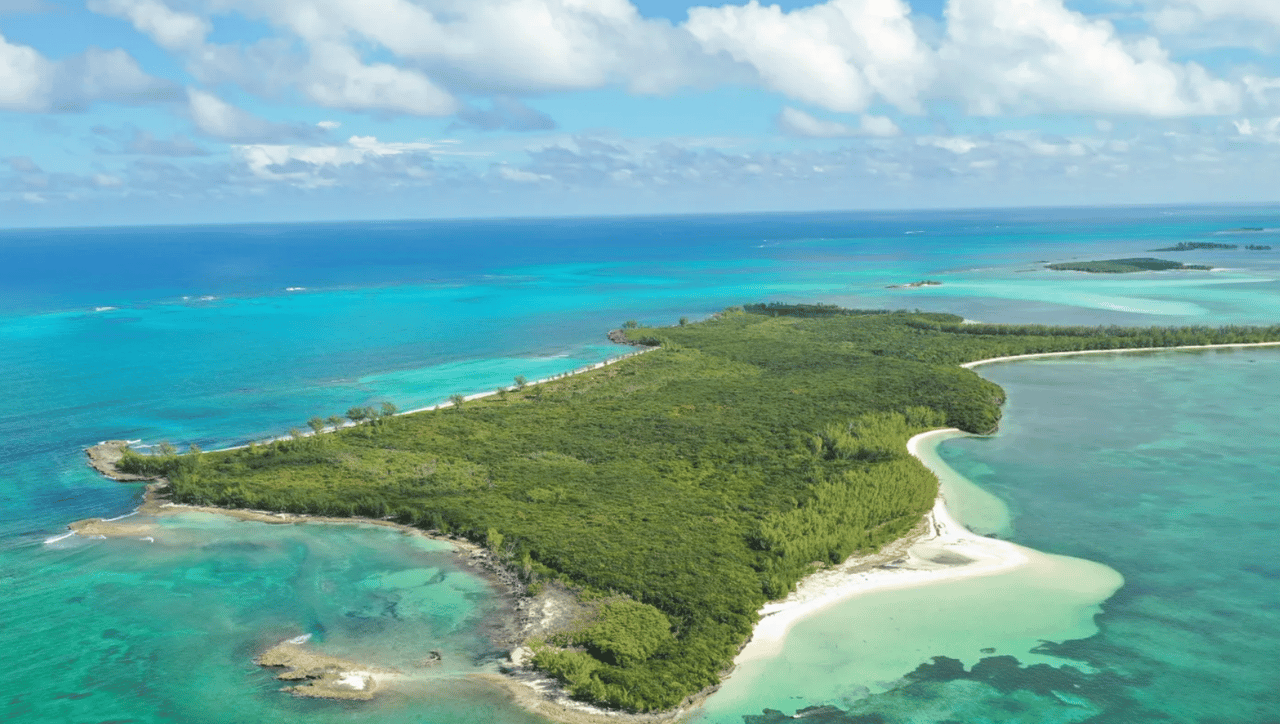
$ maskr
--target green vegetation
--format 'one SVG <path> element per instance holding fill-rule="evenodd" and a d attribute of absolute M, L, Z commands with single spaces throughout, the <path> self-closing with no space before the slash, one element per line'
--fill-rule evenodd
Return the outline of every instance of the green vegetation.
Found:
<path fill-rule="evenodd" d="M 1223 250 L 1237 249 L 1239 245 L 1213 242 L 1181 242 L 1173 246 L 1149 250 L 1153 252 L 1170 252 L 1187 251 L 1205 249 L 1225 249 Z"/>
<path fill-rule="evenodd" d="M 889 285 L 885 288 L 917 288 L 927 286 L 941 286 L 943 282 L 935 280 L 921 280 L 914 282 L 901 284 Z"/>
<path fill-rule="evenodd" d="M 632 328 L 629 339 L 663 347 L 581 375 L 465 403 L 464 407 L 375 420 L 319 435 L 200 455 L 136 456 L 170 477 L 176 502 L 329 515 L 383 518 L 466 537 L 495 551 L 533 590 L 557 579 L 598 604 L 591 620 L 535 646 L 534 662 L 583 700 L 634 711 L 666 709 L 717 681 L 752 630 L 762 603 L 784 595 L 816 567 L 875 549 L 909 532 L 936 498 L 936 478 L 904 449 L 911 434 L 945 425 L 983 434 L 996 428 L 1003 391 L 958 363 L 1009 354 L 1091 349 L 1280 340 L 1280 328 L 1148 329 L 965 325 L 955 315 L 839 309 L 828 305 L 767 305 L 727 310 L 712 320 L 664 328 Z"/>
<path fill-rule="evenodd" d="M 1079 271 L 1094 273 L 1128 273 L 1146 271 L 1181 270 L 1210 270 L 1212 266 L 1198 265 L 1188 265 L 1176 262 L 1152 258 L 1127 258 L 1123 259 L 1100 260 L 1081 262 L 1068 262 L 1047 264 L 1046 268 L 1054 270 Z"/>

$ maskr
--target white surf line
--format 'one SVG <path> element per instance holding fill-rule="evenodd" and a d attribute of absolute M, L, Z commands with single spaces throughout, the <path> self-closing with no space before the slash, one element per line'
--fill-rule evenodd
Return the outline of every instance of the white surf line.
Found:
<path fill-rule="evenodd" d="M 997 357 L 962 363 L 960 367 L 968 369 L 983 365 L 1002 362 L 1032 359 L 1095 354 L 1119 354 L 1153 352 L 1185 350 L 1203 350 L 1236 348 L 1280 346 L 1280 342 L 1259 342 L 1255 343 L 1240 343 L 1154 347 L 1085 350 L 1038 353 Z"/>
<path fill-rule="evenodd" d="M 596 363 L 546 377 L 526 383 L 524 387 L 529 387 L 600 369 L 626 359 L 659 349 L 661 346 L 653 346 L 632 352 Z M 504 392 L 516 391 L 521 388 L 514 385 L 510 385 L 495 390 L 472 394 L 463 397 L 463 401 L 470 401 L 495 395 Z M 453 406 L 452 402 L 446 401 L 433 406 L 423 407 L 397 413 L 397 416 L 447 408 Z"/>
<path fill-rule="evenodd" d="M 639 355 L 661 349 L 661 346 L 651 346 L 589 365 L 526 383 L 525 388 L 596 370 Z M 253 445 L 263 445 L 293 439 L 293 435 L 285 435 L 269 439 L 204 451 L 208 452 L 223 452 L 246 449 Z M 435 405 L 397 412 L 392 416 L 400 416 L 448 408 L 454 406 L 450 400 Z M 522 388 L 512 385 L 495 390 L 463 396 L 464 401 L 470 401 L 495 395 L 501 392 L 515 391 Z M 329 427 L 323 430 L 319 434 L 323 434 L 356 426 L 360 423 L 348 422 L 337 428 Z M 318 434 L 313 431 L 301 432 L 302 437 L 308 437 Z"/>

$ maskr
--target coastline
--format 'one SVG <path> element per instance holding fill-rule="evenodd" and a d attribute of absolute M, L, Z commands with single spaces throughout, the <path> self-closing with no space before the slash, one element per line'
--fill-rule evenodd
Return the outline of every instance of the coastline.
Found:
<path fill-rule="evenodd" d="M 1149 353 L 1175 351 L 1189 351 L 1254 347 L 1267 347 L 1280 346 L 1280 342 L 1256 342 L 1252 343 L 1241 343 L 1202 345 L 1190 345 L 1167 347 L 1151 347 L 1069 351 L 1038 353 L 1005 356 L 972 361 L 959 364 L 961 368 L 970 369 L 983 365 L 1010 361 L 1095 354 L 1116 354 Z"/>
<path fill-rule="evenodd" d="M 510 385 L 494 390 L 466 395 L 461 398 L 465 402 L 481 399 L 502 393 L 516 391 L 600 369 L 633 357 L 660 349 L 660 346 L 648 346 L 633 344 L 642 348 L 589 365 L 573 369 L 565 372 L 526 382 L 523 388 L 515 385 Z M 248 448 L 253 444 L 267 444 L 291 439 L 290 434 L 272 438 L 203 451 L 208 453 L 223 452 Z M 420 407 L 393 413 L 390 417 L 396 417 L 445 409 L 453 407 L 454 403 L 447 400 L 435 405 Z M 349 421 L 337 427 L 327 426 L 319 432 L 309 430 L 299 431 L 300 437 L 310 437 L 317 434 L 326 434 L 357 426 L 364 423 Z M 113 478 L 124 482 L 128 482 L 120 478 Z M 142 480 L 135 477 L 133 481 Z M 102 445 L 106 440 L 97 444 Z"/>
<path fill-rule="evenodd" d="M 751 638 L 735 659 L 735 665 L 778 655 L 789 630 L 798 622 L 836 604 L 873 592 L 931 585 L 938 582 L 998 574 L 1026 565 L 1037 552 L 1016 544 L 972 533 L 953 516 L 946 503 L 948 492 L 945 479 L 931 464 L 931 449 L 946 438 L 968 435 L 954 427 L 919 433 L 908 441 L 907 450 L 940 478 L 939 492 L 932 509 L 912 533 L 888 545 L 877 554 L 849 559 L 840 565 L 816 572 L 802 580 L 795 591 L 784 599 L 766 604 Z"/>
<path fill-rule="evenodd" d="M 751 636 L 734 661 L 734 665 L 777 655 L 790 629 L 800 621 L 848 599 L 879 591 L 919 587 L 946 581 L 999 574 L 1026 566 L 1039 551 L 972 533 L 956 519 L 947 505 L 948 490 L 943 478 L 927 459 L 932 448 L 945 439 L 968 434 L 948 427 L 919 434 L 907 441 L 907 450 L 940 478 L 939 492 L 932 509 L 910 534 L 892 543 L 876 554 L 852 559 L 806 576 L 791 595 L 765 605 Z M 145 521 L 128 518 L 196 512 L 274 524 L 315 522 L 376 525 L 397 528 L 409 534 L 450 542 L 464 559 L 489 558 L 490 581 L 506 568 L 484 548 L 453 536 L 442 536 L 386 520 L 298 515 L 167 503 L 157 498 L 163 482 L 149 484 L 143 504 L 132 513 L 113 520 L 90 519 L 70 524 L 71 533 L 87 537 L 146 537 Z M 506 689 L 518 705 L 543 716 L 569 724 L 612 722 L 658 723 L 679 721 L 717 690 L 714 686 L 695 695 L 675 710 L 656 714 L 631 714 L 595 707 L 568 698 L 554 681 L 515 662 L 503 674 L 483 673 L 472 675 Z M 998 362 L 1087 354 L 1206 350 L 1280 345 L 1280 341 L 1214 345 L 1052 352 L 991 358 L 960 364 L 967 369 Z M 524 596 L 519 582 L 501 581 L 521 602 L 514 607 L 517 615 L 525 615 L 512 626 L 528 625 L 533 599 Z M 660 347 L 651 347 L 527 384 L 538 384 L 601 368 Z M 396 414 L 411 414 L 452 406 L 449 402 Z M 497 394 L 488 391 L 464 398 L 470 400 Z"/>

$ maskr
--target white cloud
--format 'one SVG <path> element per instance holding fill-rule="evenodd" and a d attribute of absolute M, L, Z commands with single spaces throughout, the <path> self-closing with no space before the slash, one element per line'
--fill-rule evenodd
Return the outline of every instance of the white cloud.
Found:
<path fill-rule="evenodd" d="M 616 87 L 643 94 L 752 82 L 814 107 L 845 113 L 861 113 L 883 101 L 907 113 L 922 113 L 925 101 L 954 98 L 978 115 L 1059 113 L 1170 117 L 1235 113 L 1241 104 L 1242 86 L 1215 78 L 1198 64 L 1175 61 L 1156 39 L 1123 36 L 1109 22 L 1066 9 L 1063 0 L 947 0 L 943 30 L 932 30 L 932 20 L 913 18 L 907 0 L 829 0 L 789 11 L 759 2 L 688 8 L 688 21 L 678 24 L 644 17 L 630 0 L 89 0 L 91 10 L 127 20 L 162 46 L 183 54 L 190 72 L 205 86 L 235 83 L 252 93 L 273 98 L 299 94 L 315 105 L 349 110 L 433 116 L 458 115 L 460 122 L 478 127 L 510 129 L 531 124 L 497 107 L 500 102 L 513 106 L 532 94 Z M 1280 17 L 1280 2 L 1269 0 L 1123 0 L 1178 10 L 1186 22 L 1209 16 Z M 208 42 L 213 14 L 238 13 L 274 28 L 279 34 L 244 46 Z M 867 117 L 857 128 L 821 130 L 825 134 L 892 134 L 892 121 Z M 544 116 L 531 128 L 545 131 L 555 124 Z M 477 98 L 491 100 L 494 112 L 474 104 Z"/>
<path fill-rule="evenodd" d="M 919 39 L 910 20 L 910 7 L 901 0 L 830 0 L 826 3 L 784 13 L 777 5 L 763 6 L 754 0 L 744 6 L 692 7 L 685 27 L 709 53 L 723 52 L 756 70 L 764 86 L 803 101 L 835 111 L 861 112 L 878 96 L 908 112 L 918 111 L 920 93 L 930 82 L 934 72 L 931 53 Z"/>
<path fill-rule="evenodd" d="M 211 93 L 192 88 L 187 90 L 188 113 L 195 126 L 206 135 L 224 140 L 241 141 L 265 141 L 304 138 L 317 136 L 322 132 L 313 126 L 301 124 L 286 124 L 269 122 L 224 101 Z"/>
<path fill-rule="evenodd" d="M 334 130 L 341 127 L 341 123 L 336 121 L 328 120 L 324 120 L 317 123 L 316 126 L 324 130 Z"/>
<path fill-rule="evenodd" d="M 1169 32 L 1185 32 L 1194 30 L 1205 21 L 1233 18 L 1265 22 L 1280 25 L 1280 5 L 1272 0 L 1143 0 L 1144 4 L 1153 5 L 1152 20 L 1157 30 Z"/>
<path fill-rule="evenodd" d="M 496 167 L 496 172 L 499 177 L 506 180 L 521 183 L 534 183 L 551 178 L 546 175 L 517 169 L 505 164 Z M 610 177 L 621 180 L 618 174 L 625 174 L 622 178 L 629 178 L 631 174 L 629 169 L 623 169 L 610 172 Z"/>
<path fill-rule="evenodd" d="M 246 112 L 229 104 L 210 93 L 194 89 L 188 89 L 190 115 L 196 126 L 206 134 L 220 138 L 237 138 L 254 135 L 261 130 L 265 122 Z"/>
<path fill-rule="evenodd" d="M 0 108 L 8 110 L 33 111 L 45 110 L 49 100 L 54 65 L 31 47 L 11 44 L 0 35 Z"/>
<path fill-rule="evenodd" d="M 170 50 L 176 50 L 199 47 L 213 27 L 207 19 L 192 14 L 175 11 L 158 0 L 89 0 L 86 6 L 90 11 L 127 20 L 138 30 L 148 35 L 159 45 Z"/>
<path fill-rule="evenodd" d="M 319 104 L 327 107 L 349 109 L 376 109 L 430 116 L 450 115 L 460 107 L 455 99 L 420 72 L 387 63 L 365 64 L 353 48 L 338 42 L 315 43 L 311 48 L 311 59 L 301 82 L 302 91 Z"/>
<path fill-rule="evenodd" d="M 812 138 L 844 138 L 862 136 L 873 136 L 888 137 L 898 135 L 901 131 L 892 120 L 884 116 L 862 115 L 858 127 L 835 121 L 820 119 L 792 107 L 784 107 L 777 119 L 778 126 L 785 133 L 796 136 Z"/>
<path fill-rule="evenodd" d="M 234 152 L 246 165 L 253 175 L 263 180 L 289 182 L 304 187 L 328 186 L 336 184 L 331 172 L 342 167 L 358 166 L 396 157 L 429 159 L 436 154 L 454 154 L 453 141 L 382 142 L 371 136 L 351 136 L 345 145 L 242 144 L 233 146 Z"/>
<path fill-rule="evenodd" d="M 963 137 L 922 136 L 916 139 L 917 145 L 934 147 L 946 150 L 957 155 L 964 155 L 975 149 L 986 145 L 986 143 Z"/>
<path fill-rule="evenodd" d="M 92 46 L 82 53 L 59 61 L 51 61 L 29 46 L 13 44 L 0 35 L 0 109 L 33 112 L 82 110 L 94 101 L 102 100 L 131 104 L 173 100 L 177 90 L 169 83 L 147 75 L 127 53 L 119 49 L 105 50 Z"/>
<path fill-rule="evenodd" d="M 946 72 L 944 93 L 964 100 L 972 113 L 983 115 L 1054 112 L 1134 114 L 1161 117 L 1226 114 L 1240 106 L 1239 88 L 1210 76 L 1199 64 L 1174 62 L 1154 37 L 1125 42 L 1108 21 L 1091 19 L 1064 6 L 1061 0 L 950 0 L 947 9 L 947 34 L 938 55 Z"/>
<path fill-rule="evenodd" d="M 1280 143 L 1280 116 L 1256 121 L 1246 118 L 1232 121 L 1238 136 L 1265 143 Z"/>

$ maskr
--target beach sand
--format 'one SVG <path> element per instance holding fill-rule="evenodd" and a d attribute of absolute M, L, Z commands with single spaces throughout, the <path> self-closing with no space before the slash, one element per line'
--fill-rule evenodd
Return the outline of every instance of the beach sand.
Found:
<path fill-rule="evenodd" d="M 735 660 L 735 665 L 778 655 L 787 634 L 796 623 L 829 607 L 854 597 L 881 591 L 929 585 L 944 581 L 992 575 L 1027 565 L 1036 551 L 1008 542 L 974 534 L 954 518 L 947 506 L 947 491 L 943 488 L 919 530 L 890 545 L 874 557 L 852 558 L 838 566 L 815 573 L 801 581 L 796 591 L 783 600 L 766 604 L 751 639 Z M 928 466 L 934 460 L 928 453 L 922 458 L 922 450 L 943 439 L 965 433 L 952 429 L 942 429 L 916 435 L 908 443 L 908 450 Z"/>

